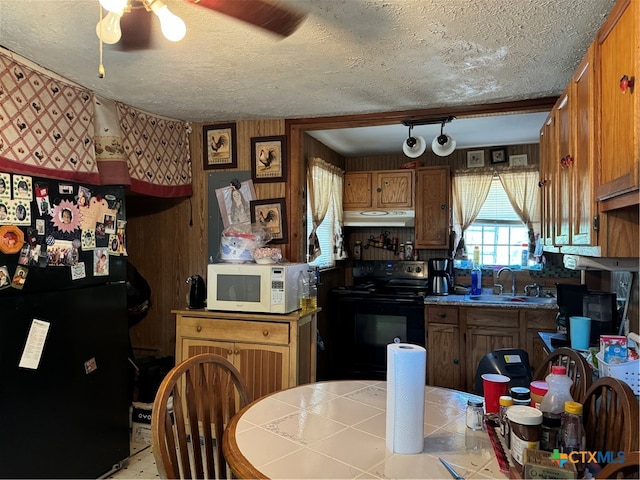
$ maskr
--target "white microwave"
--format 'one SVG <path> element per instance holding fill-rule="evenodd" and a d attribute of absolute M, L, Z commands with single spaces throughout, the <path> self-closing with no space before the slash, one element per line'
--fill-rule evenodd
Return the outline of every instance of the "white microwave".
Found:
<path fill-rule="evenodd" d="M 206 309 L 230 311 L 271 313 L 282 314 L 289 313 L 299 308 L 299 285 L 309 266 L 305 263 L 257 264 L 216 263 L 208 265 L 207 292 Z"/>

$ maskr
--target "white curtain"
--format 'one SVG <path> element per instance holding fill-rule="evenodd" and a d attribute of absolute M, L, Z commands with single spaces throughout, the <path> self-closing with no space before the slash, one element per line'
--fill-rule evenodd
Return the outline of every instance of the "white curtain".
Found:
<path fill-rule="evenodd" d="M 308 238 L 308 261 L 310 262 L 316 259 L 321 253 L 320 244 L 316 232 L 319 226 L 324 219 L 332 199 L 333 198 L 336 203 L 340 208 L 336 208 L 336 218 L 339 218 L 339 228 L 335 231 L 340 233 L 340 237 L 342 237 L 341 227 L 342 221 L 342 184 L 344 175 L 344 171 L 335 166 L 330 164 L 319 158 L 310 158 L 307 173 L 307 179 L 309 202 L 312 215 L 312 223 L 313 227 Z M 336 251 L 336 245 L 334 242 L 334 251 Z M 334 195 L 339 195 L 339 197 L 334 197 Z"/>
<path fill-rule="evenodd" d="M 506 194 L 514 210 L 528 229 L 530 255 L 534 252 L 536 243 L 535 232 L 535 226 L 539 227 L 541 202 L 540 200 L 539 175 L 539 171 L 530 171 L 524 172 L 515 172 L 499 173 L 498 175 Z"/>
<path fill-rule="evenodd" d="M 452 254 L 453 256 L 459 250 L 464 251 L 464 233 L 477 217 L 488 195 L 493 177 L 493 173 L 486 173 L 482 174 L 454 175 L 453 180 L 453 227 L 456 235 Z"/>

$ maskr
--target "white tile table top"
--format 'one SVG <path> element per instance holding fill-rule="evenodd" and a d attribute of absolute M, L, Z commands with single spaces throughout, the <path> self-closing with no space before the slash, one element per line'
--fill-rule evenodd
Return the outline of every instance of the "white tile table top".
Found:
<path fill-rule="evenodd" d="M 234 433 L 239 451 L 255 468 L 269 478 L 315 479 L 320 478 L 401 478 L 446 479 L 452 478 L 437 458 L 444 457 L 465 479 L 482 478 L 507 478 L 500 470 L 487 431 L 473 432 L 465 427 L 467 400 L 476 396 L 444 388 L 427 386 L 425 392 L 424 453 L 413 455 L 394 454 L 385 448 L 385 424 L 386 382 L 374 381 L 334 381 L 304 385 L 275 393 L 256 402 L 240 417 Z"/>

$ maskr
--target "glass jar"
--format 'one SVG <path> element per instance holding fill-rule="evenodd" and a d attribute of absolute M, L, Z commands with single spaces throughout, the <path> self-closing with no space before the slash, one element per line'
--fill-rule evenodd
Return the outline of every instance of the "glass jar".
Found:
<path fill-rule="evenodd" d="M 483 426 L 483 414 L 484 416 L 483 401 L 481 400 L 475 400 L 469 399 L 467 403 L 466 416 L 466 427 L 474 431 L 478 430 L 482 430 Z"/>
<path fill-rule="evenodd" d="M 513 405 L 513 401 L 512 397 L 506 395 L 499 397 L 499 401 L 500 409 L 499 413 L 500 429 L 500 434 L 504 439 L 508 449 L 509 448 L 510 442 L 510 427 L 509 422 L 507 416 L 507 411 L 509 407 Z"/>

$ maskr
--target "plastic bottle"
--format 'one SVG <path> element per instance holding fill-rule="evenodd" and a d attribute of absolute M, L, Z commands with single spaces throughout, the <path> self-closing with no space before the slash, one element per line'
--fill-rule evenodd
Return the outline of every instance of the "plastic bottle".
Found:
<path fill-rule="evenodd" d="M 566 401 L 564 409 L 564 414 L 562 418 L 559 443 L 561 452 L 569 454 L 574 451 L 584 451 L 586 447 L 586 441 L 582 418 L 583 406 L 580 402 Z M 578 477 L 582 478 L 585 466 L 579 454 L 574 460 L 578 460 L 575 465 L 578 473 Z"/>
<path fill-rule="evenodd" d="M 521 262 L 521 266 L 527 266 L 528 264 L 529 255 L 528 244 L 524 243 L 522 245 Z"/>
<path fill-rule="evenodd" d="M 504 440 L 508 449 L 510 445 L 510 425 L 507 416 L 507 411 L 509 407 L 513 405 L 513 400 L 511 396 L 505 395 L 499 397 L 499 402 L 500 408 L 499 412 L 500 428 L 500 433 Z"/>
<path fill-rule="evenodd" d="M 559 433 L 560 429 L 558 423 L 565 409 L 565 403 L 574 401 L 569 391 L 572 385 L 572 379 L 566 375 L 566 367 L 562 366 L 552 366 L 552 372 L 544 379 L 547 383 L 548 389 L 541 402 L 539 408 L 543 414 L 543 425 L 541 441 L 541 449 L 548 451 L 553 451 L 553 449 L 558 447 Z"/>
<path fill-rule="evenodd" d="M 315 273 L 310 268 L 307 272 L 306 276 L 303 277 L 302 298 L 301 306 L 304 313 L 305 312 L 315 310 L 317 307 L 317 286 Z"/>
<path fill-rule="evenodd" d="M 471 273 L 471 295 L 481 295 L 482 291 L 482 272 L 480 268 L 480 264 L 479 260 L 480 256 L 479 247 L 475 245 L 473 255 L 473 267 Z"/>

